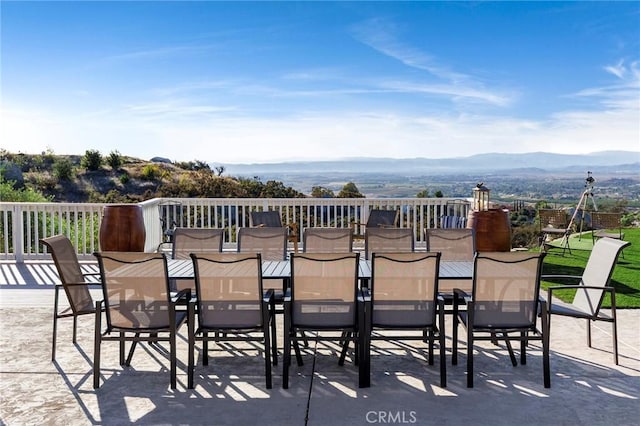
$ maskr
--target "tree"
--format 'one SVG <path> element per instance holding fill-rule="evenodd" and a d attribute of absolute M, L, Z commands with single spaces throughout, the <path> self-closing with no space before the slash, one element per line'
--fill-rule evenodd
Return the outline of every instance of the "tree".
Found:
<path fill-rule="evenodd" d="M 429 191 L 428 189 L 424 189 L 416 194 L 416 198 L 428 198 L 429 196 Z"/>
<path fill-rule="evenodd" d="M 335 196 L 334 192 L 330 189 L 320 186 L 312 186 L 311 196 L 315 198 L 334 198 Z"/>
<path fill-rule="evenodd" d="M 226 167 L 224 166 L 216 166 L 215 169 L 216 173 L 218 177 L 222 175 L 226 169 Z"/>
<path fill-rule="evenodd" d="M 347 182 L 343 187 L 339 193 L 337 197 L 340 198 L 364 198 L 366 197 L 362 194 L 361 194 L 354 182 Z"/>

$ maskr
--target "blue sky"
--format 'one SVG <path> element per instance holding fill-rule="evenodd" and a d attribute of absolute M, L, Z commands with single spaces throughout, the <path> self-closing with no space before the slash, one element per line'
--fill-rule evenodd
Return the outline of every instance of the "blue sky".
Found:
<path fill-rule="evenodd" d="M 222 164 L 358 157 L 445 158 L 492 152 L 514 153 L 523 152 L 586 153 L 604 150 L 640 150 L 640 2 L 159 2 L 49 2 L 0 1 L 1 97 L 0 147 L 13 152 L 38 153 L 49 149 L 58 154 L 80 154 L 96 148 L 106 155 L 112 151 L 145 159 L 158 155 L 176 161 L 198 160 Z"/>

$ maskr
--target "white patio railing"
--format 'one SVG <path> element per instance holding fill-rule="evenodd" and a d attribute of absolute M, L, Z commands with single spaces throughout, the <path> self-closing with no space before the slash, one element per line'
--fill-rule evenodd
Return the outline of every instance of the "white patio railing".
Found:
<path fill-rule="evenodd" d="M 467 216 L 470 203 L 450 198 L 396 198 L 373 199 L 361 198 L 352 199 L 340 198 L 271 198 L 267 199 L 227 198 L 162 199 L 156 198 L 138 204 L 142 207 L 146 233 L 145 251 L 155 251 L 163 240 L 163 218 L 165 223 L 186 227 L 212 227 L 225 229 L 225 243 L 227 247 L 234 245 L 237 228 L 249 225 L 249 212 L 256 210 L 275 210 L 280 212 L 285 224 L 296 223 L 301 233 L 307 227 L 349 227 L 354 223 L 365 223 L 371 208 L 400 210 L 399 227 L 413 227 L 417 244 L 424 240 L 423 229 L 440 226 L 439 218 L 445 215 Z M 38 239 L 58 234 L 65 234 L 71 239 L 80 259 L 92 257 L 93 253 L 99 249 L 99 232 L 104 204 L 94 203 L 14 203 L 0 202 L 0 259 L 22 262 L 26 260 L 48 258 L 48 254 Z"/>

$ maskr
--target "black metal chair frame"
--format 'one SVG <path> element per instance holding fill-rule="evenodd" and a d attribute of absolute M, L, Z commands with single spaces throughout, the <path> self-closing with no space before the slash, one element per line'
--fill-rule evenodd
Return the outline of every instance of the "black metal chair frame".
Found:
<path fill-rule="evenodd" d="M 472 388 L 474 384 L 474 370 L 473 351 L 474 341 L 481 340 L 497 343 L 497 336 L 501 335 L 500 340 L 504 340 L 513 366 L 517 366 L 517 361 L 510 341 L 520 341 L 520 363 L 526 366 L 526 348 L 529 341 L 538 340 L 542 342 L 543 362 L 543 379 L 545 389 L 550 387 L 549 336 L 549 319 L 546 299 L 539 297 L 542 262 L 545 253 L 539 253 L 540 258 L 538 268 L 536 281 L 537 283 L 535 292 L 537 299 L 538 315 L 541 319 L 541 329 L 537 328 L 536 321 L 532 324 L 525 326 L 503 327 L 474 327 L 474 294 L 470 295 L 459 289 L 454 290 L 453 312 L 454 318 L 452 339 L 453 343 L 452 352 L 452 365 L 457 365 L 458 341 L 458 326 L 461 322 L 467 329 L 467 387 Z M 490 257 L 492 253 L 478 253 L 476 257 L 474 268 L 474 292 L 475 294 L 477 276 L 476 271 L 478 257 Z M 459 311 L 460 303 L 465 303 L 467 307 L 466 311 Z M 510 335 L 519 332 L 518 336 Z M 498 259 L 493 261 L 501 263 Z M 475 333 L 482 333 L 480 336 Z"/>
<path fill-rule="evenodd" d="M 175 389 L 177 385 L 176 370 L 177 372 L 176 340 L 177 332 L 183 323 L 188 322 L 189 334 L 192 334 L 193 321 L 187 321 L 189 317 L 193 316 L 193 312 L 176 311 L 177 304 L 189 304 L 191 297 L 191 291 L 187 289 L 181 291 L 174 295 L 171 294 L 167 268 L 166 256 L 162 254 L 151 256 L 142 262 L 154 260 L 161 256 L 164 262 L 166 292 L 168 299 L 169 328 L 134 328 L 128 329 L 111 326 L 108 297 L 108 283 L 105 279 L 104 269 L 102 265 L 103 258 L 109 258 L 114 259 L 115 254 L 105 253 L 95 253 L 99 263 L 103 284 L 104 300 L 96 301 L 93 375 L 93 389 L 99 388 L 100 378 L 101 344 L 105 341 L 119 341 L 119 362 L 121 366 L 130 366 L 137 343 L 143 341 L 151 343 L 164 342 L 169 342 L 170 346 L 169 356 L 170 360 L 170 381 L 171 389 Z M 103 304 L 106 318 L 106 330 L 102 332 L 102 316 Z M 125 342 L 131 342 L 131 346 L 127 357 L 125 359 Z M 111 336 L 110 333 L 117 333 L 117 336 Z M 167 336 L 159 335 L 167 332 Z M 190 305 L 188 310 L 192 309 Z"/>
<path fill-rule="evenodd" d="M 196 341 L 202 342 L 202 357 L 204 366 L 209 365 L 208 346 L 209 341 L 222 342 L 232 342 L 237 341 L 248 342 L 255 341 L 264 343 L 265 372 L 266 388 L 272 389 L 272 374 L 271 363 L 277 366 L 277 341 L 274 304 L 274 294 L 272 288 L 265 292 L 262 287 L 261 255 L 257 253 L 242 259 L 231 259 L 227 262 L 236 263 L 256 259 L 257 269 L 257 278 L 259 282 L 260 292 L 262 294 L 261 307 L 262 326 L 258 327 L 249 326 L 245 327 L 211 327 L 199 325 L 197 329 L 191 328 L 188 337 L 189 350 L 188 359 L 188 388 L 193 390 L 195 369 L 194 350 Z M 210 259 L 204 255 L 192 254 L 196 287 L 196 294 L 201 294 L 201 284 L 198 262 L 208 262 L 223 263 L 228 261 Z M 200 302 L 192 299 L 189 304 L 189 322 L 194 324 L 196 311 L 200 316 L 201 309 Z M 250 336 L 250 332 L 261 332 L 263 336 Z M 213 335 L 208 334 L 213 331 Z"/>

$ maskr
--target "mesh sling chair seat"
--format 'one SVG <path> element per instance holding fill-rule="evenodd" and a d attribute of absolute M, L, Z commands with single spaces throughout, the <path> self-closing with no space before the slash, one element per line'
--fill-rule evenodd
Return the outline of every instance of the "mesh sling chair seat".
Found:
<path fill-rule="evenodd" d="M 291 285 L 285 296 L 284 307 L 284 348 L 283 371 L 283 388 L 287 389 L 289 385 L 289 370 L 291 362 L 291 348 L 301 339 L 338 342 L 341 348 L 339 365 L 343 365 L 348 349 L 348 341 L 356 341 L 355 360 L 359 367 L 359 387 L 369 387 L 368 367 L 361 352 L 364 348 L 363 339 L 365 338 L 364 299 L 358 287 L 358 268 L 359 252 L 352 253 L 307 253 L 293 254 L 291 258 Z M 314 331 L 316 335 L 310 336 L 308 332 L 305 337 L 298 337 L 299 331 Z M 304 365 L 300 353 L 296 350 L 297 365 Z"/>
<path fill-rule="evenodd" d="M 370 260 L 373 252 L 383 252 L 387 253 L 396 252 L 413 252 L 415 247 L 413 228 L 382 228 L 380 227 L 368 229 L 365 235 L 365 259 Z"/>
<path fill-rule="evenodd" d="M 198 327 L 189 337 L 188 387 L 193 388 L 195 340 L 202 341 L 203 346 L 202 350 L 203 366 L 208 365 L 208 340 L 223 341 L 261 341 L 264 345 L 264 353 L 266 388 L 272 388 L 271 356 L 273 356 L 273 364 L 277 366 L 277 351 L 274 316 L 271 307 L 273 300 L 273 290 L 263 292 L 262 270 L 260 254 L 238 254 L 234 253 L 202 254 L 192 253 L 191 257 L 193 261 L 197 295 L 197 308 L 188 310 L 192 313 L 197 310 Z M 259 337 L 251 334 L 256 332 L 260 333 Z M 214 332 L 213 336 L 208 333 Z"/>
<path fill-rule="evenodd" d="M 222 252 L 224 236 L 224 230 L 215 228 L 176 228 L 173 235 L 172 259 L 190 259 L 190 253 L 217 253 Z M 195 280 L 179 279 L 181 280 L 171 280 L 172 290 L 181 290 L 189 287 L 194 293 L 195 289 Z"/>
<path fill-rule="evenodd" d="M 269 227 L 280 228 L 284 226 L 282 221 L 281 214 L 277 211 L 253 211 L 250 213 L 251 225 L 254 227 Z M 287 232 L 287 241 L 292 242 L 294 247 L 294 252 L 298 252 L 298 224 L 294 222 L 286 224 Z"/>
<path fill-rule="evenodd" d="M 104 300 L 96 302 L 96 315 L 93 384 L 93 388 L 98 388 L 100 383 L 100 370 L 101 346 L 103 341 L 118 341 L 120 345 L 120 365 L 130 365 L 134 350 L 138 341 L 158 342 L 167 340 L 170 345 L 169 355 L 171 388 L 176 389 L 176 336 L 179 329 L 193 313 L 176 310 L 177 303 L 187 304 L 191 297 L 190 290 L 186 289 L 171 297 L 165 254 L 133 252 L 103 252 L 94 254 L 98 260 L 103 283 Z M 105 308 L 106 328 L 103 332 L 100 312 L 103 303 Z M 128 341 L 132 342 L 129 353 L 125 360 L 125 344 Z M 191 331 L 193 322 L 188 324 Z"/>
<path fill-rule="evenodd" d="M 542 279 L 546 281 L 567 280 L 579 283 L 575 285 L 554 285 L 548 288 L 549 316 L 560 315 L 585 319 L 587 323 L 587 344 L 591 348 L 591 322 L 599 321 L 612 322 L 613 353 L 614 361 L 617 366 L 618 364 L 617 324 L 616 311 L 615 288 L 610 285 L 612 275 L 619 256 L 623 249 L 632 243 L 604 237 L 596 241 L 583 272 L 581 276 L 563 275 L 543 275 Z M 565 303 L 553 298 L 553 292 L 574 288 L 576 292 L 571 303 Z M 611 307 L 611 315 L 602 310 L 602 304 L 606 293 L 610 293 Z"/>
<path fill-rule="evenodd" d="M 101 287 L 101 282 L 89 281 L 90 277 L 99 278 L 99 274 L 93 273 L 83 273 L 77 257 L 76 251 L 68 237 L 61 234 L 47 238 L 41 239 L 40 242 L 46 246 L 53 259 L 61 284 L 55 284 L 54 297 L 53 328 L 52 337 L 52 361 L 55 361 L 57 333 L 57 320 L 60 318 L 73 317 L 73 334 L 72 341 L 75 345 L 77 341 L 77 317 L 81 315 L 94 314 L 96 308 L 92 297 L 89 291 L 90 286 Z M 59 307 L 59 291 L 63 288 L 70 306 L 61 311 Z"/>
<path fill-rule="evenodd" d="M 454 292 L 454 310 L 452 364 L 457 365 L 458 325 L 462 324 L 467 329 L 467 387 L 474 387 L 474 361 L 473 348 L 475 340 L 488 340 L 495 341 L 497 335 L 501 335 L 505 342 L 513 365 L 517 365 L 510 340 L 520 340 L 520 363 L 526 365 L 526 347 L 531 340 L 541 340 L 542 346 L 544 388 L 550 388 L 549 348 L 549 327 L 546 301 L 539 296 L 541 270 L 545 253 L 511 252 L 481 252 L 475 255 L 474 268 L 473 289 L 471 295 L 456 288 Z M 462 298 L 467 303 L 467 311 L 457 310 Z M 542 327 L 537 329 L 537 319 L 540 315 Z"/>
<path fill-rule="evenodd" d="M 433 351 L 434 343 L 437 337 L 439 345 L 440 387 L 446 387 L 446 370 L 444 322 L 444 299 L 438 295 L 438 272 L 441 253 L 381 253 L 375 252 L 372 257 L 372 277 L 369 289 L 364 289 L 366 318 L 365 329 L 364 365 L 370 366 L 370 340 L 411 340 L 428 341 L 428 362 L 431 366 L 434 362 Z M 405 330 L 421 331 L 420 335 L 409 335 Z M 377 330 L 391 330 L 384 333 L 372 334 Z M 396 334 L 390 335 L 394 330 Z"/>
<path fill-rule="evenodd" d="M 328 252 L 335 253 L 344 253 L 353 251 L 353 230 L 350 228 L 305 228 L 303 236 L 303 252 L 308 253 Z"/>
<path fill-rule="evenodd" d="M 571 250 L 569 244 L 569 235 L 571 231 L 568 227 L 569 226 L 570 218 L 566 211 L 561 209 L 538 209 L 538 215 L 540 231 L 540 250 L 545 252 L 548 246 L 547 239 L 550 238 L 561 238 L 562 250 L 563 256 L 566 250 L 571 254 Z"/>
<path fill-rule="evenodd" d="M 475 238 L 475 231 L 469 228 L 453 229 L 448 229 L 426 228 L 425 232 L 426 250 L 432 252 L 441 252 L 441 261 L 454 262 L 473 262 L 474 256 L 476 251 Z M 454 289 L 458 288 L 470 293 L 472 289 L 472 281 L 469 279 L 464 280 L 458 279 L 443 279 L 439 281 L 439 293 L 446 295 L 446 299 L 450 300 Z"/>

